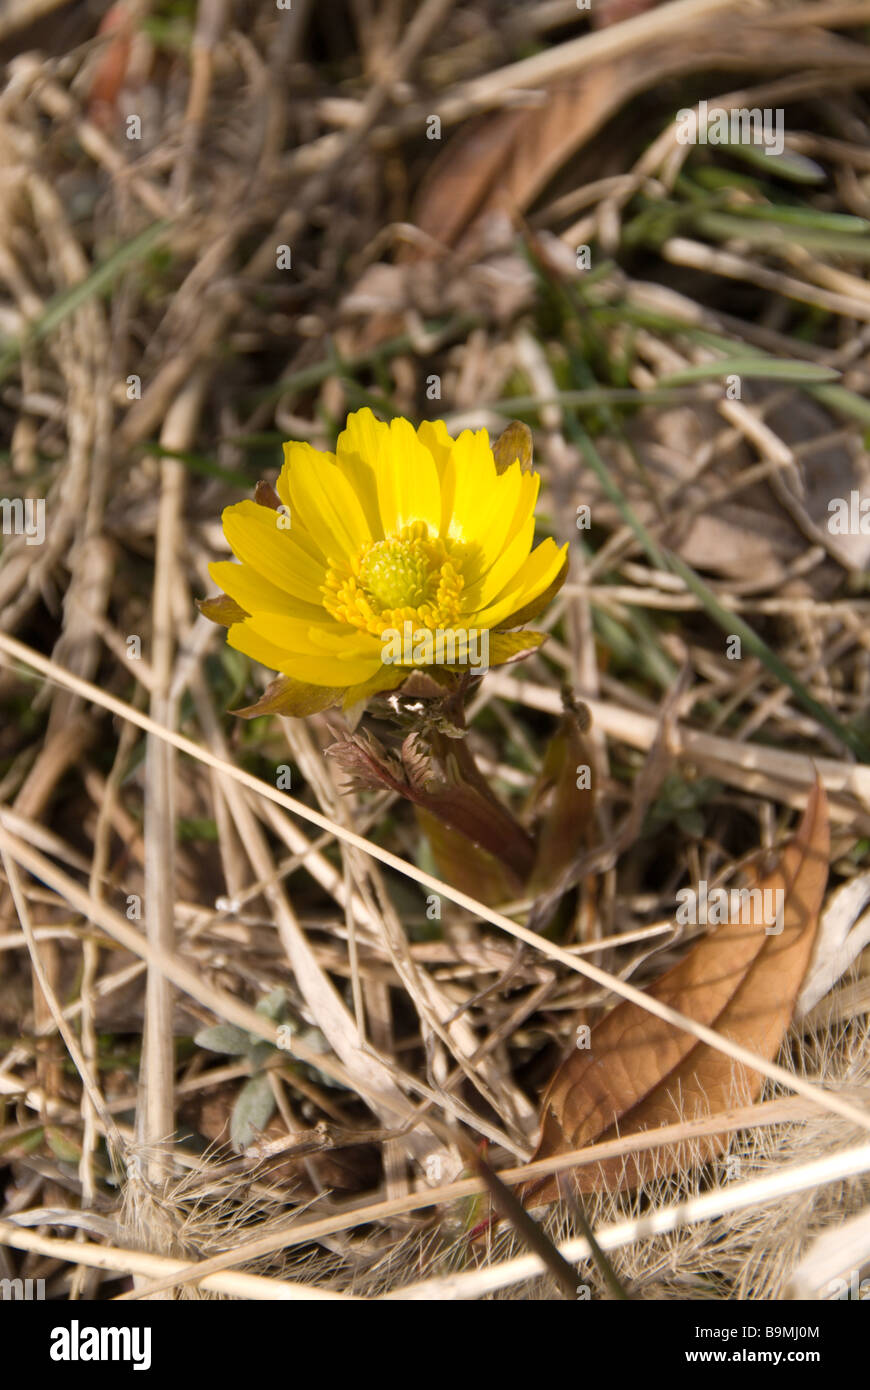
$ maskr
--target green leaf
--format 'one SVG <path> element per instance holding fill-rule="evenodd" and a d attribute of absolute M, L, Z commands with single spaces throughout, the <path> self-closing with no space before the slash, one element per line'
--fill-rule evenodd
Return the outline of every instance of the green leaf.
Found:
<path fill-rule="evenodd" d="M 777 154 L 757 147 L 750 143 L 745 144 L 726 142 L 729 153 L 743 160 L 748 164 L 780 178 L 794 183 L 815 185 L 825 183 L 828 177 L 824 168 L 808 157 L 794 151 L 784 149 L 781 153 Z"/>
<path fill-rule="evenodd" d="M 856 393 L 838 385 L 813 387 L 810 394 L 833 410 L 855 419 L 864 424 L 870 424 L 870 402 Z"/>
<path fill-rule="evenodd" d="M 212 842 L 217 842 L 219 838 L 216 821 L 206 817 L 193 818 L 177 817 L 176 822 L 176 828 L 179 841 L 204 840 Z"/>
<path fill-rule="evenodd" d="M 742 355 L 691 366 L 661 378 L 659 384 L 665 387 L 675 387 L 702 380 L 715 379 L 728 375 L 737 375 L 748 378 L 793 381 L 803 383 L 823 383 L 838 380 L 841 374 L 833 369 L 811 363 L 794 360 Z"/>
<path fill-rule="evenodd" d="M 53 1127 L 45 1127 L 45 1138 L 54 1155 L 60 1162 L 77 1163 L 81 1160 L 82 1153 L 81 1148 L 68 1137 L 60 1129 Z"/>
<path fill-rule="evenodd" d="M 0 1157 L 8 1154 L 25 1155 L 39 1148 L 45 1135 L 43 1126 L 37 1125 L 30 1129 L 17 1130 L 0 1143 Z"/>
<path fill-rule="evenodd" d="M 230 1125 L 231 1141 L 237 1152 L 242 1152 L 251 1145 L 268 1123 L 277 1107 L 269 1075 L 265 1071 L 249 1078 L 241 1089 L 233 1107 Z"/>
<path fill-rule="evenodd" d="M 251 1043 L 247 1055 L 252 1071 L 260 1071 L 277 1053 L 277 1048 L 270 1042 L 263 1040 L 256 1040 L 252 1037 Z"/>
<path fill-rule="evenodd" d="M 678 773 L 670 773 L 665 778 L 654 801 L 649 807 L 644 820 L 643 831 L 644 835 L 657 834 L 674 823 L 692 838 L 701 838 L 709 818 L 704 813 L 704 808 L 714 801 L 723 788 L 715 778 L 700 777 L 687 780 Z"/>
<path fill-rule="evenodd" d="M 246 1055 L 252 1042 L 250 1034 L 235 1025 L 229 1024 L 218 1024 L 201 1030 L 194 1036 L 194 1042 L 200 1047 L 219 1053 L 230 1055 Z"/>
<path fill-rule="evenodd" d="M 865 234 L 870 232 L 870 221 L 856 215 L 825 212 L 812 207 L 786 206 L 766 202 L 734 204 L 731 209 L 733 215 L 753 220 L 806 227 L 819 231 L 852 234 Z"/>
<path fill-rule="evenodd" d="M 283 987 L 278 986 L 256 1004 L 254 1011 L 276 1023 L 280 1021 L 286 1009 L 287 1003 L 287 994 Z"/>
<path fill-rule="evenodd" d="M 739 239 L 756 246 L 769 246 L 775 249 L 796 245 L 819 252 L 870 260 L 870 235 L 837 233 L 809 228 L 791 228 L 786 235 L 782 226 L 771 222 L 752 221 L 732 214 L 706 212 L 697 217 L 695 224 L 699 231 L 713 238 L 721 240 Z"/>

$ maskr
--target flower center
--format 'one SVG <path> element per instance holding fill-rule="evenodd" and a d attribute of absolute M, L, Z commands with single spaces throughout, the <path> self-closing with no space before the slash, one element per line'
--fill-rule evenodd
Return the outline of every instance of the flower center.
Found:
<path fill-rule="evenodd" d="M 437 574 L 433 569 L 430 542 L 422 540 L 406 541 L 391 539 L 376 542 L 365 556 L 361 564 L 360 575 L 364 588 L 370 599 L 380 610 L 411 606 L 416 608 L 430 597 Z"/>
<path fill-rule="evenodd" d="M 427 524 L 419 520 L 406 527 L 397 535 L 367 544 L 349 564 L 329 568 L 323 590 L 325 608 L 335 619 L 379 637 L 387 630 L 398 630 L 406 620 L 425 629 L 450 628 L 459 618 L 464 580 L 462 568 L 466 558 L 466 547 L 460 543 L 438 537 L 430 538 Z"/>

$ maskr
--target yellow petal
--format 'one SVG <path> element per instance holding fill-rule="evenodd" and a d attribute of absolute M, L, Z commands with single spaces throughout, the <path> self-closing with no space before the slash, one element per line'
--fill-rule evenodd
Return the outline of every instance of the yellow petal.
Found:
<path fill-rule="evenodd" d="M 378 504 L 376 464 L 382 441 L 389 438 L 389 426 L 376 418 L 371 410 L 367 407 L 348 416 L 345 430 L 339 435 L 336 447 L 337 465 L 349 482 L 359 500 L 365 514 L 373 540 L 384 539 L 383 529 Z"/>
<path fill-rule="evenodd" d="M 439 419 L 435 421 L 423 421 L 417 431 L 419 441 L 432 454 L 440 480 L 443 477 L 455 442 L 448 432 L 445 423 Z"/>
<path fill-rule="evenodd" d="M 445 570 L 437 603 L 454 614 L 455 661 L 459 667 L 472 658 L 461 642 L 460 629 L 490 630 L 494 661 L 505 661 L 535 648 L 542 635 L 509 632 L 547 601 L 564 578 L 567 549 L 547 540 L 534 551 L 534 510 L 541 479 L 518 463 L 497 466 L 486 431 L 464 431 L 454 442 L 443 421 L 425 421 L 416 432 L 406 419 L 383 424 L 366 408 L 350 416 L 332 455 L 295 441 L 285 445 L 285 463 L 276 487 L 283 506 L 278 514 L 255 500 L 225 510 L 224 531 L 239 563 L 216 562 L 209 572 L 224 591 L 220 613 L 229 624 L 228 643 L 313 693 L 290 704 L 302 711 L 324 708 L 341 693 L 356 711 L 371 693 L 403 684 L 410 672 L 384 659 L 382 639 L 358 626 L 333 619 L 323 606 L 328 569 L 366 579 L 364 560 L 373 541 L 421 536 L 420 529 L 403 536 L 412 525 L 460 544 L 449 552 L 454 566 L 461 570 L 461 582 Z M 417 610 L 396 609 L 414 620 Z M 250 711 L 266 708 L 261 700 Z"/>
<path fill-rule="evenodd" d="M 485 608 L 506 588 L 529 556 L 534 539 L 535 523 L 534 516 L 529 516 L 522 528 L 502 551 L 496 560 L 477 583 L 469 587 L 462 595 L 462 612 L 467 613 Z"/>
<path fill-rule="evenodd" d="M 487 573 L 502 555 L 512 539 L 524 529 L 522 523 L 533 518 L 535 490 L 530 491 L 518 463 L 498 476 L 489 496 L 481 501 L 471 560 L 465 571 L 467 584 L 472 584 Z M 514 565 L 515 570 L 525 557 L 521 555 Z M 531 544 L 531 537 L 526 552 Z"/>
<path fill-rule="evenodd" d="M 500 623 L 500 628 L 507 628 L 516 627 L 534 620 L 552 600 L 565 582 L 568 573 L 569 561 L 567 553 L 563 558 L 562 566 L 554 579 L 534 598 L 527 602 L 523 602 L 521 607 L 511 611 Z"/>
<path fill-rule="evenodd" d="M 409 421 L 399 418 L 391 422 L 389 439 L 382 441 L 377 463 L 378 500 L 385 536 L 394 535 L 417 520 L 426 522 L 430 535 L 439 534 L 441 516 L 441 495 L 437 469 L 431 453 L 420 442 Z"/>
<path fill-rule="evenodd" d="M 327 561 L 333 562 L 354 557 L 365 543 L 371 539 L 371 531 L 361 504 L 350 482 L 338 466 L 307 444 L 288 443 L 285 447 L 285 466 L 279 479 L 288 495 L 291 512 L 291 531 L 298 528 L 310 538 Z"/>
<path fill-rule="evenodd" d="M 475 623 L 482 627 L 495 627 L 511 613 L 517 610 L 545 591 L 561 570 L 567 550 L 567 543 L 559 549 L 551 538 L 547 538 L 532 552 L 506 588 L 493 601 L 474 616 Z"/>
<path fill-rule="evenodd" d="M 254 571 L 250 566 L 229 561 L 212 562 L 208 568 L 211 578 L 228 596 L 236 601 L 249 615 L 256 612 L 284 613 L 309 622 L 322 621 L 323 609 L 295 598 Z"/>
<path fill-rule="evenodd" d="M 352 656 L 380 660 L 383 647 L 382 639 L 367 632 L 341 625 L 329 626 L 322 623 L 311 625 L 309 631 L 309 640 L 316 651 L 323 651 L 342 659 L 347 659 Z"/>
<path fill-rule="evenodd" d="M 361 701 L 365 700 L 378 693 L 394 689 L 408 679 L 411 673 L 408 669 L 393 665 L 385 665 L 380 668 L 378 672 L 366 681 L 350 686 L 345 693 L 343 703 L 345 710 Z"/>
<path fill-rule="evenodd" d="M 374 468 L 382 444 L 389 438 L 390 426 L 377 419 L 370 408 L 365 407 L 348 415 L 345 429 L 339 436 L 335 453 L 340 461 L 347 457 L 358 457 Z"/>
<path fill-rule="evenodd" d="M 418 437 L 421 443 L 432 454 L 438 475 L 441 498 L 441 505 L 439 527 L 439 535 L 447 536 L 452 512 L 453 476 L 450 470 L 450 461 L 455 442 L 449 434 L 443 421 L 423 421 L 418 430 Z"/>
<path fill-rule="evenodd" d="M 497 477 L 487 432 L 464 430 L 456 440 L 444 472 L 442 492 L 449 536 L 453 539 L 470 543 L 479 535 L 481 509 L 488 507 Z"/>
<path fill-rule="evenodd" d="M 247 622 L 233 624 L 227 631 L 227 644 L 270 669 L 278 671 L 284 669 L 284 663 L 288 660 L 289 654 L 276 645 L 254 633 Z"/>
<path fill-rule="evenodd" d="M 290 465 L 288 461 L 288 451 L 291 446 L 288 442 L 283 445 L 284 462 L 275 487 L 281 502 L 289 514 L 292 530 L 293 520 L 292 513 L 293 507 L 289 483 L 290 475 Z M 295 539 L 300 548 L 308 554 L 319 564 L 323 564 L 325 560 L 323 553 L 313 539 L 302 526 L 296 525 Z M 312 449 L 312 466 L 317 467 L 319 463 L 336 465 L 336 456 L 326 451 L 316 451 Z"/>
<path fill-rule="evenodd" d="M 247 500 L 225 509 L 222 516 L 224 535 L 237 558 L 274 585 L 304 602 L 318 606 L 322 604 L 321 587 L 325 580 L 325 567 L 302 549 L 290 530 L 280 529 L 281 514 Z"/>
<path fill-rule="evenodd" d="M 271 669 L 282 672 L 297 680 L 310 682 L 316 685 L 342 687 L 367 680 L 377 672 L 379 661 L 348 660 L 344 661 L 322 653 L 315 655 L 287 650 L 254 630 L 249 621 L 233 625 L 228 631 L 227 640 L 231 646 Z"/>
<path fill-rule="evenodd" d="M 339 657 L 344 652 L 355 655 L 359 650 L 372 657 L 381 651 L 378 639 L 349 626 L 332 621 L 324 612 L 322 622 L 314 623 L 300 620 L 288 615 L 264 612 L 252 614 L 245 624 L 252 631 L 285 651 L 317 656 L 332 647 L 331 654 Z M 362 641 L 367 645 L 359 646 Z M 335 640 L 330 643 L 330 636 Z"/>

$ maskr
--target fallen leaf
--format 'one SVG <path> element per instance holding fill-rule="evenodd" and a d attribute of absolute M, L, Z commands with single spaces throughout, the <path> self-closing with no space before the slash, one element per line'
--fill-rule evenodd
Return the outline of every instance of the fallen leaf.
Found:
<path fill-rule="evenodd" d="M 763 1075 L 632 1003 L 619 1004 L 593 1030 L 589 1049 L 573 1051 L 558 1070 L 543 1101 L 543 1129 L 535 1160 L 660 1126 L 706 1117 L 739 1101 L 747 1104 L 760 1094 Z M 783 892 L 782 931 L 768 934 L 753 899 L 753 923 L 735 921 L 712 928 L 684 959 L 652 985 L 647 994 L 768 1060 L 774 1059 L 788 1028 L 813 949 L 827 879 L 830 844 L 826 794 L 818 781 L 794 838 L 786 846 L 772 872 L 751 887 Z M 722 1150 L 721 1136 L 577 1168 L 573 1174 L 579 1191 L 632 1188 L 649 1179 L 704 1162 Z M 558 1194 L 557 1179 L 549 1178 L 525 1188 L 524 1199 L 534 1206 L 554 1200 Z"/>
<path fill-rule="evenodd" d="M 446 247 L 459 246 L 465 233 L 484 216 L 501 211 L 513 215 L 526 209 L 560 167 L 626 101 L 628 94 L 622 71 L 610 66 L 586 72 L 530 95 L 538 104 L 498 113 L 461 130 L 437 159 L 422 186 L 412 219 L 423 232 Z"/>

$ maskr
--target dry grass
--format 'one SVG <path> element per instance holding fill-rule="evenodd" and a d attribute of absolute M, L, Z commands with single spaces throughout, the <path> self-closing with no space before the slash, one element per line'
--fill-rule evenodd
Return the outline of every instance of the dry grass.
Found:
<path fill-rule="evenodd" d="M 870 792 L 869 536 L 828 531 L 828 499 L 869 492 L 870 295 L 868 287 L 870 4 L 754 4 L 733 21 L 734 0 L 682 0 L 623 21 L 601 0 L 597 30 L 570 4 L 347 3 L 341 26 L 300 0 L 288 12 L 199 0 L 129 0 L 129 52 L 82 10 L 21 0 L 0 23 L 0 54 L 8 63 L 0 122 L 0 494 L 46 499 L 44 543 L 3 535 L 0 556 L 0 1165 L 0 1276 L 45 1277 L 54 1297 L 453 1298 L 561 1296 L 508 1229 L 470 1236 L 488 1210 L 455 1142 L 460 1127 L 515 1181 L 534 1152 L 538 1096 L 580 1020 L 592 1023 L 621 995 L 667 1017 L 643 992 L 693 935 L 673 923 L 675 891 L 781 839 L 818 772 L 830 794 L 834 847 L 820 992 L 808 999 L 757 1104 L 670 1129 L 649 1144 L 727 1133 L 726 1155 L 632 1194 L 600 1193 L 586 1212 L 622 1283 L 639 1298 L 771 1298 L 823 1293 L 828 1279 L 866 1262 L 868 1177 L 866 895 Z M 499 431 L 515 415 L 532 424 L 543 482 L 540 528 L 573 545 L 571 579 L 545 615 L 551 641 L 518 669 L 490 672 L 473 704 L 474 750 L 500 793 L 518 807 L 533 785 L 568 681 L 590 706 L 599 797 L 588 862 L 545 935 L 527 928 L 528 902 L 494 911 L 441 881 L 409 809 L 392 796 L 348 793 L 328 747 L 340 716 L 240 723 L 223 712 L 257 696 L 265 681 L 196 611 L 210 560 L 226 554 L 218 513 L 276 471 L 285 437 L 330 447 L 346 411 L 359 407 Z M 785 109 L 787 141 L 777 167 L 679 144 L 673 113 L 698 101 Z M 547 1222 L 593 1298 L 608 1296 L 568 1201 Z M 251 1076 L 271 1092 L 272 1118 L 254 1143 L 230 1145 L 230 1121 Z M 218 1022 L 272 1045 L 219 1056 L 191 1039 Z M 836 1271 L 824 1238 L 844 1217 L 856 1220 Z M 691 1030 L 736 1058 L 742 1050 L 696 1023 Z M 629 1151 L 626 1138 L 574 1161 Z M 142 140 L 125 139 L 127 116 L 141 116 Z M 441 116 L 444 141 L 426 140 L 430 115 Z"/>

